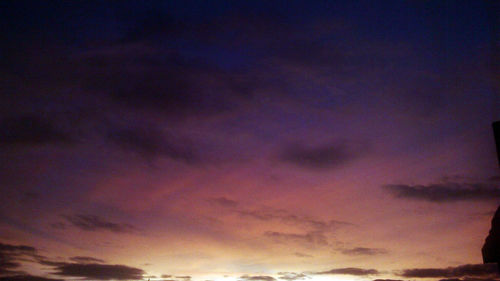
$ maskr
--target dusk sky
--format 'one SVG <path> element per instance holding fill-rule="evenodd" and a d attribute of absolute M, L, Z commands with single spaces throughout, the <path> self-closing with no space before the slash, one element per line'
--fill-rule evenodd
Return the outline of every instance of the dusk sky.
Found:
<path fill-rule="evenodd" d="M 491 123 L 500 119 L 499 33 L 498 2 L 489 1 L 176 1 L 0 1 L 0 280 L 36 281 L 75 280 L 276 281 L 310 280 L 359 281 L 500 281 L 495 264 L 482 265 L 481 248 L 491 226 L 491 219 L 500 202 L 500 174 Z"/>

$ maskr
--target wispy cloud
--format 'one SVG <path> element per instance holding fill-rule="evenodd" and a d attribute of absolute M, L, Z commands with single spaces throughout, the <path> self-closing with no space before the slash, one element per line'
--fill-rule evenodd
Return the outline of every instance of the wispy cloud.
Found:
<path fill-rule="evenodd" d="M 342 221 L 335 220 L 331 220 L 325 221 L 316 219 L 308 216 L 304 216 L 293 214 L 286 210 L 281 209 L 267 208 L 262 209 L 248 210 L 239 210 L 237 211 L 240 215 L 263 221 L 278 220 L 283 222 L 287 224 L 301 226 L 307 229 L 310 229 L 316 231 L 326 231 L 333 230 L 340 226 L 351 225 L 350 223 Z"/>
<path fill-rule="evenodd" d="M 117 223 L 109 221 L 101 217 L 95 215 L 79 214 L 64 216 L 69 223 L 78 228 L 87 231 L 98 231 L 105 230 L 117 233 L 129 233 L 133 232 L 137 230 L 134 226 L 127 223 Z"/>
<path fill-rule="evenodd" d="M 294 255 L 298 257 L 306 258 L 310 258 L 314 256 L 307 254 L 299 252 L 295 252 Z"/>
<path fill-rule="evenodd" d="M 34 247 L 23 245 L 13 245 L 0 243 L 0 275 L 5 275 L 7 274 L 12 275 L 16 275 L 21 273 L 25 274 L 21 271 L 18 271 L 21 265 L 21 261 L 27 258 L 33 258 L 36 254 L 36 250 Z"/>
<path fill-rule="evenodd" d="M 379 274 L 379 271 L 375 269 L 371 269 L 355 268 L 350 267 L 348 268 L 340 268 L 332 269 L 327 271 L 317 272 L 313 274 L 326 275 L 335 275 L 340 274 L 347 275 L 362 276 L 375 275 Z"/>
<path fill-rule="evenodd" d="M 463 278 L 453 278 L 441 279 L 438 281 L 498 281 L 500 280 L 500 276 L 499 278 L 485 277 L 465 277 Z"/>
<path fill-rule="evenodd" d="M 92 280 L 140 280 L 145 272 L 141 269 L 122 265 L 103 264 L 103 260 L 91 257 L 76 256 L 69 259 L 73 262 L 53 261 L 43 256 L 39 255 L 37 249 L 33 247 L 24 245 L 13 245 L 0 243 L 0 275 L 5 275 L 0 280 L 39 281 L 55 281 L 60 279 L 49 278 L 30 275 L 17 269 L 26 261 L 38 263 L 42 265 L 51 267 L 55 271 L 51 274 L 68 277 L 80 277 Z"/>
<path fill-rule="evenodd" d="M 175 138 L 157 129 L 150 127 L 141 127 L 118 129 L 113 129 L 108 133 L 107 138 L 119 147 L 125 150 L 134 152 L 142 156 L 147 159 L 154 159 L 160 157 L 165 157 L 170 159 L 183 161 L 187 163 L 197 163 L 200 159 L 199 155 L 193 145 L 190 145 L 188 141 Z"/>
<path fill-rule="evenodd" d="M 2 277 L 0 277 L 0 281 L 65 281 L 62 279 L 47 278 L 45 277 L 35 276 L 27 274 L 19 274 L 21 275 L 17 275 Z"/>
<path fill-rule="evenodd" d="M 62 276 L 71 277 L 80 277 L 88 279 L 101 280 L 141 280 L 144 273 L 146 273 L 142 269 L 121 265 L 98 264 L 80 263 L 56 263 L 54 267 L 55 272 L 53 274 Z"/>
<path fill-rule="evenodd" d="M 326 236 L 321 232 L 310 232 L 305 234 L 291 233 L 286 233 L 273 231 L 269 231 L 264 233 L 265 236 L 273 239 L 278 242 L 283 241 L 293 241 L 303 243 L 308 243 L 318 245 L 329 245 Z"/>
<path fill-rule="evenodd" d="M 464 183 L 451 182 L 447 183 L 440 183 L 425 185 L 416 185 L 394 184 L 383 186 L 384 189 L 391 193 L 395 197 L 400 198 L 427 201 L 432 202 L 449 202 L 464 201 L 497 200 L 500 198 L 500 189 L 497 185 L 489 183 Z"/>
<path fill-rule="evenodd" d="M 206 200 L 209 202 L 213 204 L 218 205 L 223 207 L 232 208 L 237 207 L 239 203 L 237 201 L 230 199 L 226 197 L 216 197 L 218 198 L 213 198 Z"/>
<path fill-rule="evenodd" d="M 285 148 L 280 154 L 279 159 L 283 162 L 289 163 L 304 168 L 318 170 L 323 170 L 341 167 L 347 164 L 353 160 L 363 155 L 368 149 L 367 145 L 357 145 L 351 144 L 347 143 L 338 143 L 315 146 L 308 146 L 297 144 L 291 145 Z"/>
<path fill-rule="evenodd" d="M 399 273 L 400 276 L 411 278 L 449 278 L 453 277 L 476 276 L 493 276 L 497 274 L 497 264 L 467 264 L 455 267 L 439 268 L 420 268 L 406 269 Z"/>
<path fill-rule="evenodd" d="M 91 257 L 81 256 L 77 256 L 69 258 L 69 260 L 74 262 L 81 263 L 104 263 L 105 261 L 101 259 Z"/>
<path fill-rule="evenodd" d="M 379 248 L 372 248 L 360 247 L 356 247 L 354 248 L 346 249 L 342 249 L 341 252 L 342 254 L 349 255 L 357 256 L 360 255 L 368 255 L 366 256 L 381 255 L 386 254 L 389 252 L 387 250 Z"/>
<path fill-rule="evenodd" d="M 239 277 L 239 280 L 246 281 L 274 281 L 277 279 L 273 278 L 275 277 L 262 275 L 252 276 L 248 275 L 244 275 Z"/>
<path fill-rule="evenodd" d="M 303 273 L 287 272 L 279 272 L 278 275 L 279 275 L 278 279 L 287 280 L 287 281 L 298 280 L 304 280 L 312 278 Z"/>

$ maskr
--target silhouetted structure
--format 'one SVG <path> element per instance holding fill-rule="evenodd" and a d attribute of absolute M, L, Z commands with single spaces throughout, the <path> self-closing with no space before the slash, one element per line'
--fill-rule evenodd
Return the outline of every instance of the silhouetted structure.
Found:
<path fill-rule="evenodd" d="M 497 122 L 493 122 L 492 127 L 493 125 L 494 134 L 496 145 L 497 154 L 498 158 L 499 165 L 500 167 L 500 121 L 495 121 Z"/>
<path fill-rule="evenodd" d="M 497 263 L 499 274 L 500 272 L 500 205 L 495 213 L 491 224 L 491 228 L 489 233 L 482 248 L 483 263 Z M 492 123 L 493 128 L 499 165 L 500 167 L 500 120 Z"/>
<path fill-rule="evenodd" d="M 491 229 L 482 248 L 483 262 L 486 263 L 492 263 L 496 262 L 498 265 L 498 269 L 500 273 L 500 206 L 499 206 L 492 220 L 492 224 Z"/>

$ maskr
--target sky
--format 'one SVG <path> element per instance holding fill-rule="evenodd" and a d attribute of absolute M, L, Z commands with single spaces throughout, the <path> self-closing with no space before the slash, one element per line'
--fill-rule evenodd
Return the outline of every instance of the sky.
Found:
<path fill-rule="evenodd" d="M 36 1 L 6 1 L 0 1 L 0 248 L 0 280 L 36 281 L 75 280 L 276 281 L 308 280 L 313 281 L 499 281 L 494 264 L 482 264 L 481 248 L 491 226 L 491 219 L 500 202 L 500 174 L 491 123 L 500 119 L 498 58 L 499 54 L 498 5 L 493 1 Z"/>

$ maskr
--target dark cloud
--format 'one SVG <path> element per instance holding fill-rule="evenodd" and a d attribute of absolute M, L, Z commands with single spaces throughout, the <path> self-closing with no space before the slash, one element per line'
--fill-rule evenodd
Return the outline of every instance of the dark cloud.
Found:
<path fill-rule="evenodd" d="M 160 278 L 169 278 L 173 276 L 171 275 L 164 274 L 160 276 L 162 277 Z"/>
<path fill-rule="evenodd" d="M 395 279 L 375 279 L 372 281 L 403 281 L 405 280 Z"/>
<path fill-rule="evenodd" d="M 274 277 L 270 276 L 265 276 L 259 275 L 261 276 L 254 276 L 245 275 L 238 277 L 243 281 L 275 281 L 276 279 Z"/>
<path fill-rule="evenodd" d="M 145 108 L 152 108 L 170 113 L 190 109 L 190 105 L 194 102 L 187 79 L 188 75 L 187 65 L 180 61 L 176 64 L 173 58 L 162 63 L 154 64 L 150 62 L 151 58 L 146 54 L 140 54 L 146 50 L 137 49 L 126 54 L 118 52 L 95 53 L 87 55 L 81 59 L 85 78 L 83 87 L 90 93 L 109 95 L 116 102 L 132 107 Z"/>
<path fill-rule="evenodd" d="M 332 269 L 328 271 L 318 272 L 314 273 L 316 274 L 325 275 L 330 275 L 328 274 L 334 275 L 339 274 L 350 275 L 361 276 L 372 275 L 376 275 L 380 273 L 377 270 L 373 269 L 352 268 L 339 268 L 337 269 Z"/>
<path fill-rule="evenodd" d="M 0 251 L 3 252 L 8 252 L 14 254 L 20 254 L 33 253 L 37 250 L 34 247 L 22 245 L 12 245 L 0 243 Z"/>
<path fill-rule="evenodd" d="M 55 272 L 52 274 L 69 277 L 80 277 L 93 280 L 141 280 L 145 273 L 142 269 L 120 265 L 99 264 L 87 263 L 51 263 L 54 267 Z"/>
<path fill-rule="evenodd" d="M 135 152 L 148 159 L 153 159 L 159 157 L 166 157 L 175 160 L 179 160 L 188 163 L 194 163 L 199 162 L 200 158 L 194 147 L 185 140 L 177 139 L 151 127 L 137 127 L 127 129 L 113 130 L 108 133 L 107 138 L 113 143 L 126 150 Z"/>
<path fill-rule="evenodd" d="M 74 226 L 80 229 L 87 231 L 98 231 L 105 230 L 117 233 L 128 233 L 133 232 L 137 230 L 134 226 L 126 223 L 117 223 L 108 221 L 103 218 L 94 215 L 76 214 L 77 215 L 65 216 L 66 220 Z"/>
<path fill-rule="evenodd" d="M 8 244 L 0 243 L 0 275 L 16 275 L 22 273 L 17 270 L 21 265 L 21 261 L 26 259 L 30 259 L 36 256 L 36 249 L 32 247 L 24 245 L 12 245 Z"/>
<path fill-rule="evenodd" d="M 342 249 L 341 252 L 342 254 L 349 255 L 367 255 L 369 256 L 386 254 L 388 253 L 387 250 L 378 248 L 371 248 L 359 247 L 355 247 L 357 248 L 346 249 Z"/>
<path fill-rule="evenodd" d="M 402 271 L 399 275 L 404 277 L 413 278 L 449 278 L 469 276 L 491 276 L 496 274 L 497 270 L 497 266 L 494 264 L 467 264 L 462 266 L 443 268 L 424 268 L 406 269 Z"/>
<path fill-rule="evenodd" d="M 487 179 L 490 181 L 496 182 L 500 181 L 500 176 L 492 176 Z"/>
<path fill-rule="evenodd" d="M 311 278 L 303 273 L 287 272 L 280 272 L 278 273 L 279 277 L 277 278 L 284 280 L 290 280 L 288 281 L 295 280 L 304 280 L 309 278 Z"/>
<path fill-rule="evenodd" d="M 57 275 L 71 277 L 81 277 L 92 280 L 127 280 L 140 280 L 145 272 L 141 269 L 130 267 L 123 265 L 117 265 L 101 264 L 105 261 L 96 258 L 79 256 L 70 258 L 71 262 L 65 262 L 53 261 L 43 256 L 38 255 L 36 249 L 30 246 L 20 245 L 12 245 L 0 243 L 0 275 L 8 275 L 0 280 L 17 280 L 50 281 L 61 280 L 28 275 L 26 273 L 11 270 L 21 266 L 21 262 L 29 261 L 38 263 L 42 265 L 51 267 L 55 272 L 50 273 Z"/>
<path fill-rule="evenodd" d="M 41 277 L 39 276 L 27 275 L 21 274 L 23 275 L 15 275 L 4 277 L 0 277 L 0 281 L 65 281 L 62 279 L 57 279 Z"/>
<path fill-rule="evenodd" d="M 467 201 L 492 200 L 498 200 L 500 197 L 500 189 L 497 185 L 484 183 L 457 183 L 452 182 L 448 183 L 443 183 L 424 185 L 411 185 L 399 184 L 385 185 L 384 188 L 397 198 L 402 198 L 427 201 L 432 202 L 444 202 Z"/>
<path fill-rule="evenodd" d="M 192 277 L 190 276 L 175 276 L 175 278 L 181 279 L 187 281 L 191 280 Z"/>
<path fill-rule="evenodd" d="M 292 241 L 302 243 L 307 243 L 319 245 L 329 245 L 326 236 L 321 232 L 310 232 L 305 234 L 289 233 L 277 232 L 273 231 L 269 231 L 264 233 L 265 236 L 273 239 L 277 241 Z"/>
<path fill-rule="evenodd" d="M 80 256 L 77 256 L 69 258 L 69 260 L 78 263 L 104 263 L 105 261 L 101 259 L 90 257 Z"/>
<path fill-rule="evenodd" d="M 27 114 L 18 116 L 5 118 L 0 121 L 0 144 L 9 145 L 27 145 L 50 144 L 67 144 L 73 142 L 73 141 L 69 134 L 56 127 L 53 122 L 40 116 Z"/>
<path fill-rule="evenodd" d="M 366 145 L 364 146 L 360 145 L 356 146 L 352 144 L 343 143 L 341 144 L 332 144 L 316 146 L 307 146 L 296 144 L 288 146 L 280 154 L 279 159 L 283 162 L 290 163 L 303 168 L 318 170 L 331 169 L 343 166 L 365 153 L 367 149 Z"/>
<path fill-rule="evenodd" d="M 219 197 L 215 198 L 212 198 L 208 200 L 211 203 L 225 207 L 232 208 L 236 207 L 238 204 L 238 202 L 234 200 L 226 198 L 227 197 Z"/>
<path fill-rule="evenodd" d="M 240 100 L 249 97 L 248 90 L 242 91 L 246 83 L 236 78 L 235 74 L 224 71 L 213 65 L 199 58 L 191 58 L 179 51 L 171 51 L 149 44 L 132 44 L 90 52 L 80 55 L 78 63 L 82 78 L 82 86 L 88 93 L 107 96 L 117 104 L 141 110 L 154 110 L 170 117 L 181 118 L 188 116 L 205 116 L 234 110 Z"/>
<path fill-rule="evenodd" d="M 488 263 L 496 262 L 498 265 L 498 269 L 500 273 L 500 205 L 494 215 L 491 224 L 491 228 L 483 246 L 482 249 L 483 262 Z"/>

